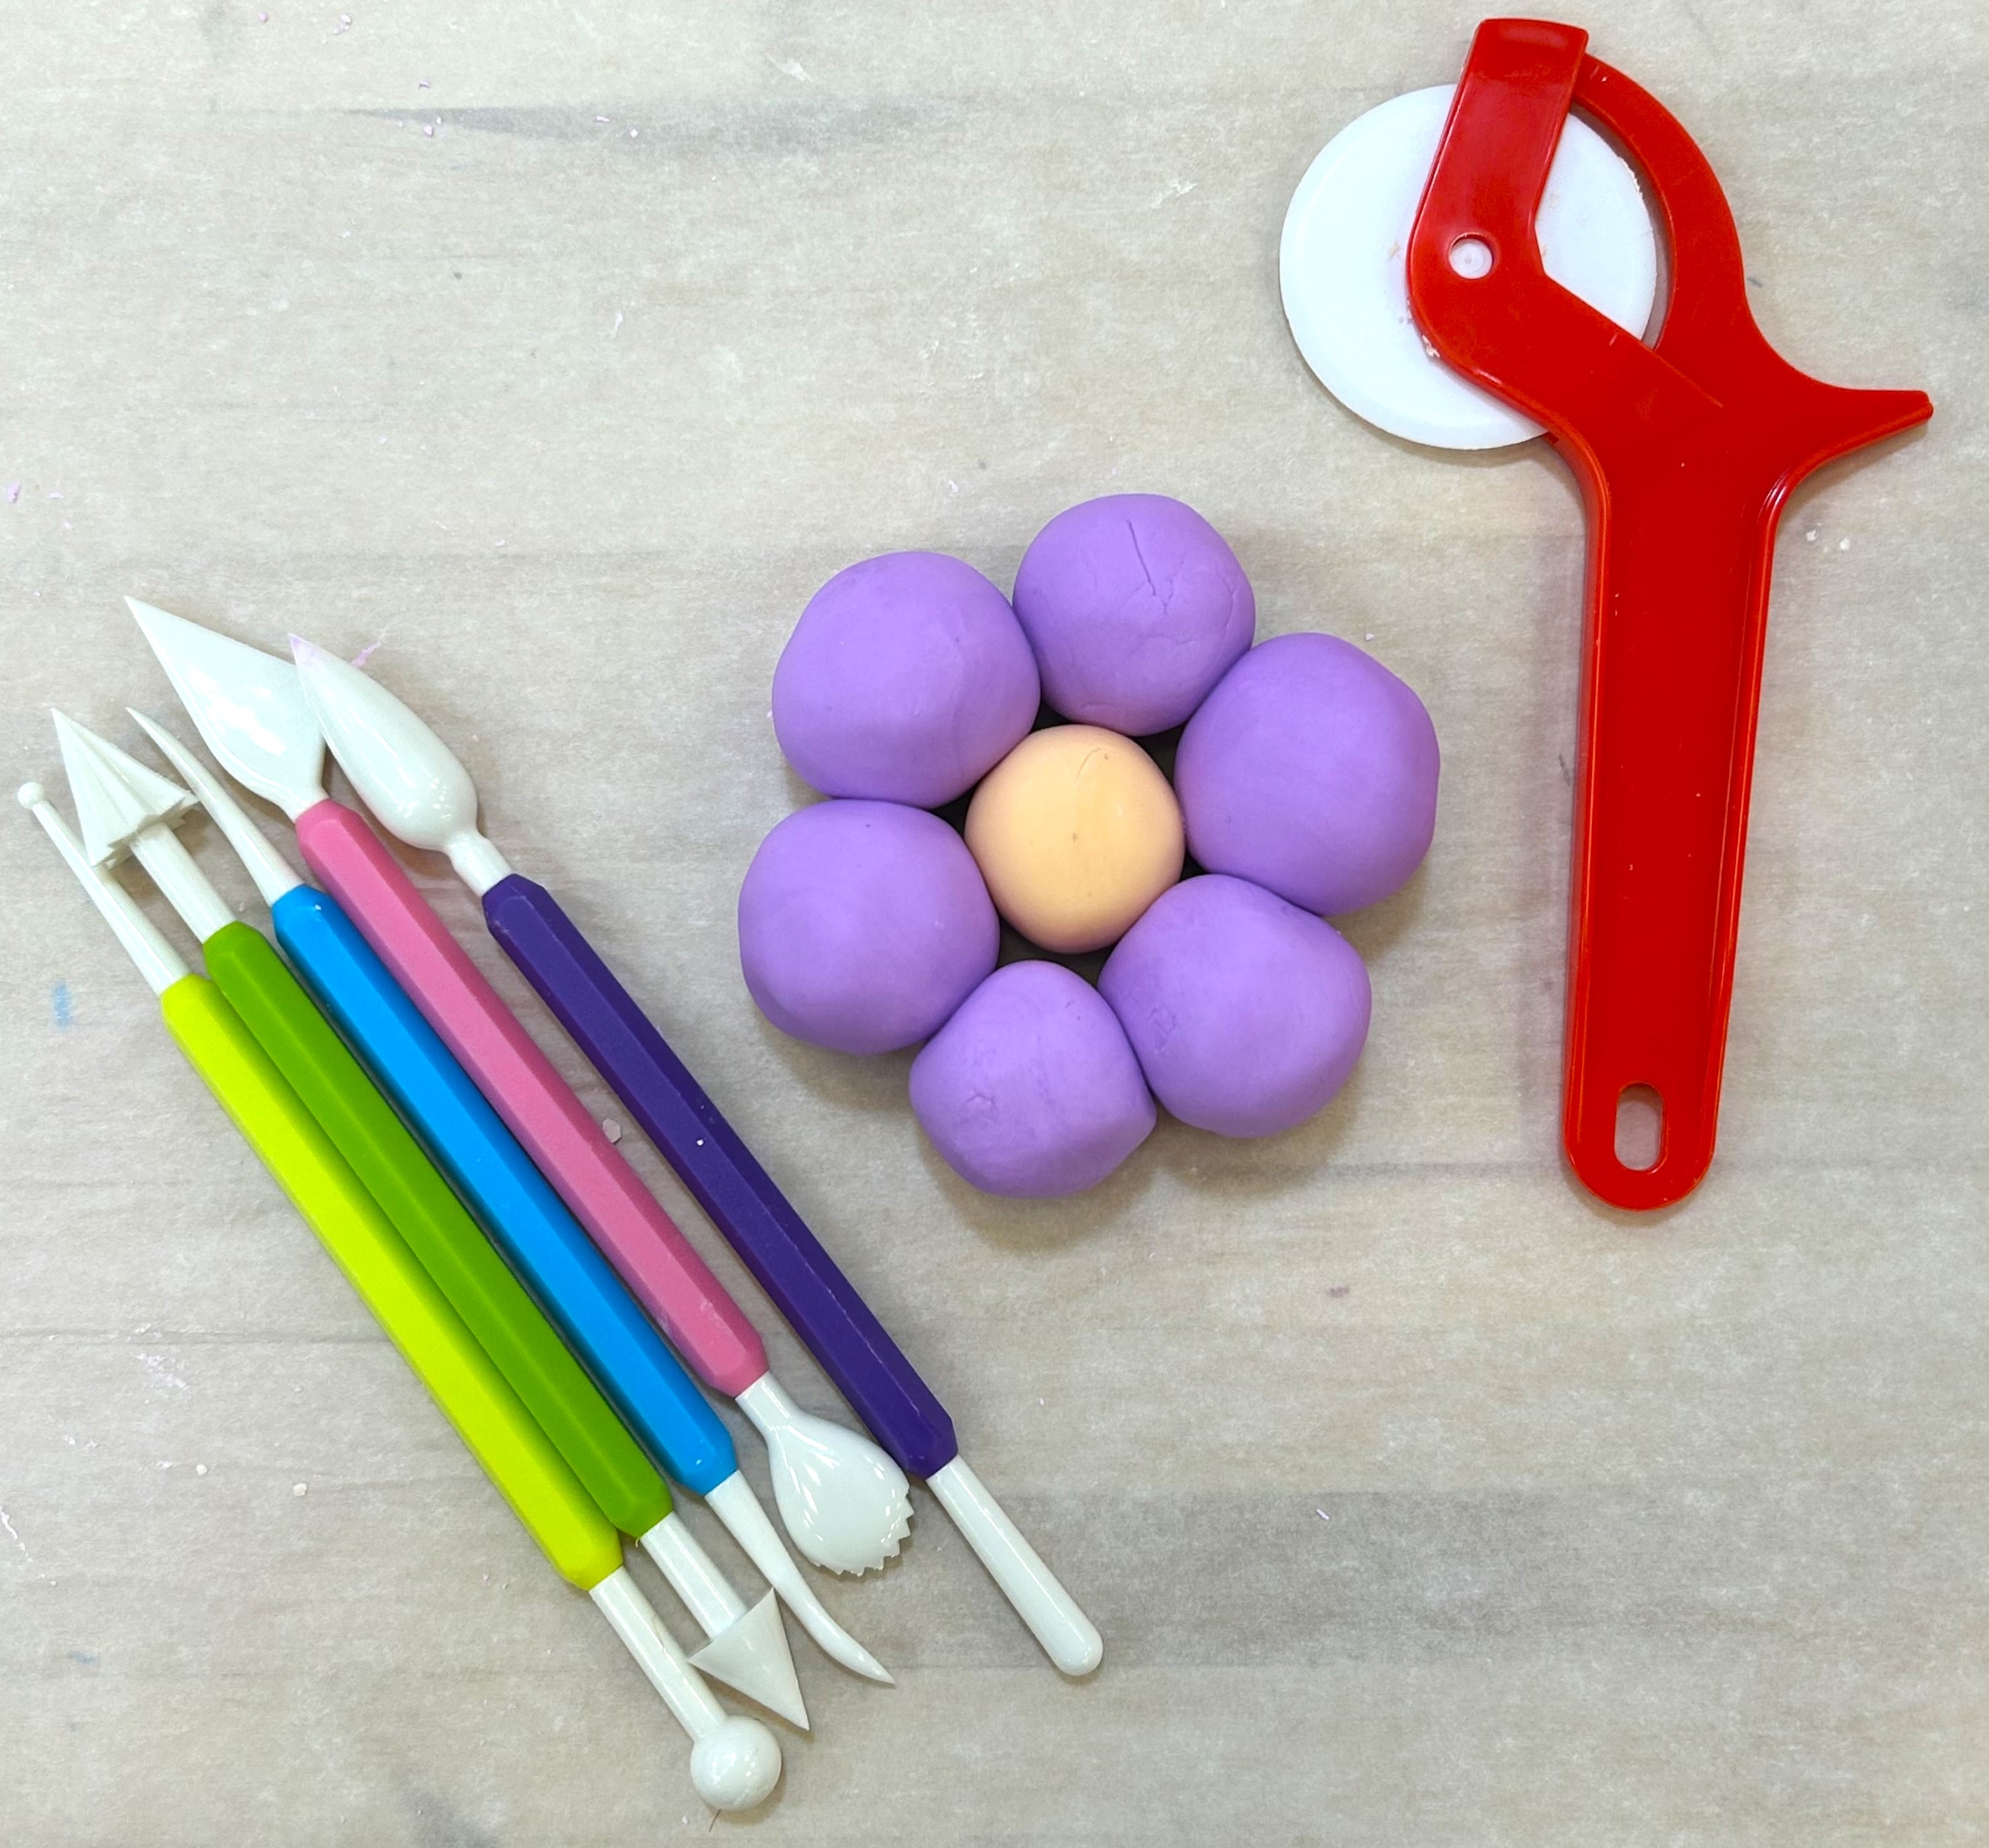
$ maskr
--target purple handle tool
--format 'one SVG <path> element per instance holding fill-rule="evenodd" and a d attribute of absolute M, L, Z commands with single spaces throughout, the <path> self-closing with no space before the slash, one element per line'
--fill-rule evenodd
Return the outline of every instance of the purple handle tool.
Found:
<path fill-rule="evenodd" d="M 412 844 L 441 849 L 482 902 L 490 931 L 659 1147 L 884 1447 L 869 1477 L 892 1474 L 882 1544 L 870 1527 L 810 1555 L 842 1571 L 883 1564 L 903 1532 L 904 1472 L 920 1474 L 1055 1664 L 1069 1674 L 1089 1673 L 1102 1655 L 1099 1634 L 960 1454 L 950 1420 L 933 1394 L 629 994 L 548 893 L 516 874 L 477 826 L 475 785 L 442 741 L 391 693 L 334 656 L 296 642 L 300 680 L 313 713 L 355 785 L 391 829 Z M 782 1505 L 792 1527 L 819 1528 L 824 1510 L 822 1481 L 803 1481 L 795 1472 Z M 807 1418 L 781 1394 L 773 1403 L 785 1429 Z M 748 1415 L 771 1380 L 770 1375 L 739 1398 Z M 838 1563 L 856 1540 L 865 1543 L 859 1562 Z"/>
<path fill-rule="evenodd" d="M 545 888 L 514 872 L 491 887 L 482 899 L 489 931 L 626 1106 L 874 1436 L 907 1472 L 928 1478 L 952 1460 L 959 1450 L 952 1423 L 942 1406 L 820 1243 L 627 990 Z"/>
<path fill-rule="evenodd" d="M 1097 1630 L 960 1455 L 951 1421 L 938 1400 L 644 1013 L 548 892 L 510 872 L 483 893 L 489 929 L 623 1101 L 878 1439 L 904 1470 L 922 1477 L 1054 1662 L 1068 1674 L 1086 1674 L 1098 1665 L 1103 1646 Z"/>

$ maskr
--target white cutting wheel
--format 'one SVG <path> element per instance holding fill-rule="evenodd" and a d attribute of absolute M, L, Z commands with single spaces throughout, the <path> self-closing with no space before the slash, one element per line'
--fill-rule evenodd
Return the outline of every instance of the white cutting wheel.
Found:
<path fill-rule="evenodd" d="M 1378 106 L 1343 129 L 1314 160 L 1294 193 L 1283 226 L 1280 277 L 1285 311 L 1302 356 L 1324 385 L 1351 411 L 1392 433 L 1425 444 L 1468 451 L 1513 444 L 1541 433 L 1539 427 L 1447 367 L 1432 353 L 1412 316 L 1407 293 L 1406 248 L 1455 86 L 1444 85 L 1404 94 Z M 1541 256 L 1548 275 L 1639 338 L 1650 322 L 1657 284 L 1656 236 L 1635 172 L 1592 128 L 1571 115 L 1562 134 L 1536 223 Z"/>

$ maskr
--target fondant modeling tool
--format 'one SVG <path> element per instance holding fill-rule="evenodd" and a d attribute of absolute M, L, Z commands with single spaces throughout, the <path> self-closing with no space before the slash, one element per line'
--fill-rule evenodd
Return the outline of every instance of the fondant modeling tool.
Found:
<path fill-rule="evenodd" d="M 1089 1672 L 1102 1655 L 1099 1633 L 966 1464 L 944 1409 L 631 996 L 547 891 L 516 873 L 477 827 L 477 796 L 466 771 L 428 726 L 378 683 L 319 649 L 295 642 L 304 689 L 343 768 L 385 826 L 411 844 L 441 850 L 480 897 L 492 932 L 622 1098 L 866 1422 L 905 1469 L 924 1477 L 1054 1661 L 1068 1673 Z"/>
<path fill-rule="evenodd" d="M 217 987 L 191 971 L 120 885 L 92 862 L 37 784 L 19 792 L 156 995 L 168 1029 L 214 1096 L 275 1177 L 552 1563 L 601 1610 L 694 1742 L 691 1772 L 699 1794 L 716 1809 L 749 1809 L 772 1792 L 782 1767 L 778 1741 L 759 1721 L 726 1715 L 662 1625 L 624 1567 L 617 1533 Z"/>
<path fill-rule="evenodd" d="M 1587 506 L 1590 545 L 1571 896 L 1563 1144 L 1576 1176 L 1609 1205 L 1638 1210 L 1668 1206 L 1696 1187 L 1712 1160 L 1732 985 L 1774 540 L 1779 515 L 1796 484 L 1824 464 L 1927 419 L 1932 405 L 1918 391 L 1850 391 L 1807 378 L 1774 352 L 1753 322 L 1736 226 L 1716 176 L 1683 127 L 1644 89 L 1586 54 L 1585 32 L 1546 21 L 1490 19 L 1480 25 L 1459 85 L 1385 103 L 1336 137 L 1301 183 L 1287 220 L 1280 261 L 1286 305 L 1302 351 L 1329 389 L 1381 427 L 1444 447 L 1482 447 L 1545 433 L 1576 475 Z M 1628 1110 L 1653 1102 L 1660 1118 L 1655 1159 L 1639 1166 L 1618 1140 Z M 1662 229 L 1670 287 L 1648 342 L 1653 280 L 1650 215 Z"/>
<path fill-rule="evenodd" d="M 751 1324 L 541 1050 L 521 1032 L 463 1037 L 466 1064 L 624 1279 L 709 1384 L 733 1396 L 767 1439 L 779 1508 L 798 1547 L 817 1564 L 845 1574 L 880 1568 L 909 1526 L 906 1474 L 867 1436 L 800 1411 L 775 1377 Z M 410 844 L 449 847 L 452 865 L 482 900 L 486 921 L 564 1023 L 597 1003 L 597 994 L 567 952 L 579 935 L 549 893 L 514 874 L 475 827 L 476 797 L 465 772 L 410 712 L 375 681 L 302 640 L 292 639 L 304 693 L 335 757 L 385 827 Z M 723 1328 L 722 1344 L 702 1339 L 702 1330 Z"/>
<path fill-rule="evenodd" d="M 486 1054 L 527 1036 L 362 818 L 327 796 L 322 785 L 323 739 L 303 697 L 294 666 L 144 604 L 127 600 L 213 754 L 236 780 L 280 807 L 295 824 L 305 861 L 458 1060 L 473 1039 Z M 566 1208 L 548 1190 L 531 1203 L 531 1243 L 507 1249 L 514 1264 L 538 1267 L 526 1280 L 645 1446 L 674 1479 L 703 1497 L 820 1647 L 852 1671 L 887 1683 L 890 1675 L 829 1613 L 801 1574 L 741 1473 L 730 1435 Z"/>
<path fill-rule="evenodd" d="M 772 1592 L 750 1612 L 673 1509 L 667 1486 L 392 1108 L 261 933 L 235 918 L 172 830 L 194 797 L 58 712 L 55 726 L 87 856 L 101 868 L 131 852 L 201 943 L 208 973 L 608 1519 L 643 1544 L 711 1639 L 692 1662 L 804 1728 L 807 1719 Z M 364 1017 L 377 1009 L 391 980 L 374 960 L 343 1013 Z M 354 982 L 354 958 L 318 962 L 334 988 Z M 283 879 L 275 903 L 302 884 L 277 860 Z M 394 1048 L 374 1044 L 392 1064 L 402 1063 Z M 263 862 L 277 859 L 258 833 Z"/>

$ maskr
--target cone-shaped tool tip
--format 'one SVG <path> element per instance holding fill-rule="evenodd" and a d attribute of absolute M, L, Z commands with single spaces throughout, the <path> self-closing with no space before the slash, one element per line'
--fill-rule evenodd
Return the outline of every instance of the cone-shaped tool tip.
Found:
<path fill-rule="evenodd" d="M 103 865 L 115 859 L 134 837 L 157 822 L 173 822 L 195 806 L 192 795 L 56 709 L 52 714 L 86 852 L 93 864 Z"/>
<path fill-rule="evenodd" d="M 770 1591 L 753 1607 L 689 1658 L 694 1665 L 806 1731 L 810 1725 L 782 1626 L 777 1595 Z"/>

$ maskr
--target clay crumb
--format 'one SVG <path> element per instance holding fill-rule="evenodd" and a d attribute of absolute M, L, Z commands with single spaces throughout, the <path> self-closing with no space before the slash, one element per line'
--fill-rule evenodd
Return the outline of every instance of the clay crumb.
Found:
<path fill-rule="evenodd" d="M 308 1484 L 301 1481 L 294 1484 L 291 1492 L 294 1497 L 301 1498 L 305 1496 L 308 1491 Z"/>
<path fill-rule="evenodd" d="M 1343 1298 L 1350 1293 L 1351 1286 L 1347 1284 L 1340 1284 L 1328 1287 L 1327 1295 L 1332 1298 Z"/>
<path fill-rule="evenodd" d="M 601 1126 L 604 1135 L 611 1143 L 618 1144 L 622 1139 L 623 1133 L 622 1126 L 617 1119 L 609 1117 L 603 1119 Z"/>

